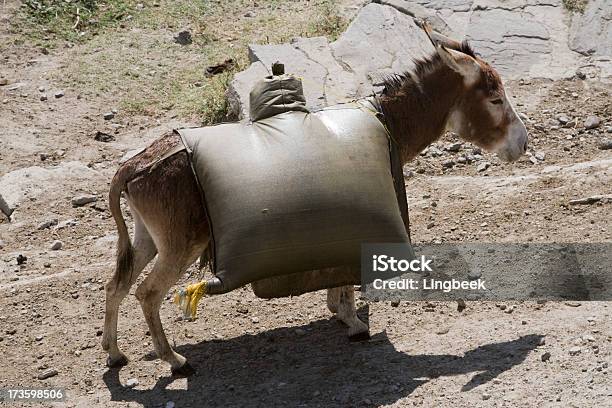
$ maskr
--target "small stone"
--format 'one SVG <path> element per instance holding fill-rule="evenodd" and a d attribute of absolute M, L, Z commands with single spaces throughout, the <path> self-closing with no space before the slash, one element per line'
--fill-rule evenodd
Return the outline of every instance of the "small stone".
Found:
<path fill-rule="evenodd" d="M 140 383 L 139 382 L 136 378 L 131 378 L 126 381 L 126 386 L 131 388 L 136 386 Z"/>
<path fill-rule="evenodd" d="M 435 225 L 435 223 L 433 222 L 431 222 L 427 224 L 426 228 L 429 229 L 433 228 Z"/>
<path fill-rule="evenodd" d="M 471 280 L 475 280 L 479 279 L 482 275 L 480 271 L 470 270 L 468 273 L 468 279 Z"/>
<path fill-rule="evenodd" d="M 48 229 L 49 228 L 58 224 L 58 219 L 53 219 L 45 221 L 38 225 L 37 229 L 40 230 Z"/>
<path fill-rule="evenodd" d="M 54 94 L 54 97 L 60 99 L 58 98 L 62 98 L 65 94 L 64 91 L 59 91 Z"/>
<path fill-rule="evenodd" d="M 47 101 L 48 99 L 47 95 L 45 94 L 41 94 L 39 98 L 41 102 L 42 101 Z"/>
<path fill-rule="evenodd" d="M 451 168 L 455 165 L 455 161 L 453 160 L 446 160 L 442 162 L 442 167 L 445 168 Z"/>
<path fill-rule="evenodd" d="M 96 332 L 96 336 L 98 337 L 102 336 L 103 332 L 103 330 L 99 329 Z"/>
<path fill-rule="evenodd" d="M 299 336 L 303 336 L 307 333 L 306 332 L 304 329 L 298 328 L 296 329 L 295 330 L 295 334 Z"/>
<path fill-rule="evenodd" d="M 583 339 L 586 341 L 591 342 L 595 342 L 595 340 L 594 336 L 593 336 L 589 334 L 585 335 L 584 334 Z"/>
<path fill-rule="evenodd" d="M 451 144 L 446 147 L 446 150 L 450 152 L 459 152 L 463 146 L 462 143 L 457 142 Z"/>
<path fill-rule="evenodd" d="M 575 76 L 582 80 L 585 80 L 586 78 L 586 74 L 579 69 L 577 69 L 575 74 L 577 75 Z"/>
<path fill-rule="evenodd" d="M 75 292 L 76 293 L 72 293 L 71 296 L 73 299 L 77 299 L 79 298 L 79 294 Z"/>
<path fill-rule="evenodd" d="M 491 397 L 492 396 L 488 393 L 483 393 L 482 395 L 482 399 L 485 400 L 489 400 Z"/>
<path fill-rule="evenodd" d="M 17 330 L 15 329 L 8 329 L 5 331 L 7 335 L 12 335 L 16 334 Z"/>
<path fill-rule="evenodd" d="M 557 114 L 555 118 L 561 125 L 565 125 L 569 123 L 571 120 L 567 115 L 563 114 Z"/>
<path fill-rule="evenodd" d="M 536 159 L 540 161 L 544 161 L 545 159 L 545 153 L 543 152 L 538 152 L 534 155 Z"/>
<path fill-rule="evenodd" d="M 483 172 L 487 170 L 490 166 L 490 163 L 488 162 L 483 162 L 477 166 L 477 171 L 479 172 Z"/>
<path fill-rule="evenodd" d="M 608 140 L 604 140 L 599 143 L 598 148 L 601 150 L 611 150 L 612 148 L 612 139 L 606 139 Z"/>
<path fill-rule="evenodd" d="M 174 41 L 179 44 L 182 45 L 188 45 L 192 43 L 192 36 L 190 32 L 191 31 L 185 30 L 180 32 L 174 37 Z"/>
<path fill-rule="evenodd" d="M 8 84 L 8 79 L 6 78 L 0 78 L 0 86 L 4 86 Z"/>
<path fill-rule="evenodd" d="M 581 353 L 582 350 L 581 347 L 577 346 L 575 346 L 569 349 L 569 353 L 571 356 L 575 356 Z"/>
<path fill-rule="evenodd" d="M 42 93 L 43 92 L 45 92 L 45 87 L 43 86 L 39 86 L 38 91 Z"/>
<path fill-rule="evenodd" d="M 446 326 L 444 327 L 439 328 L 436 332 L 437 335 L 443 335 L 448 333 L 450 329 L 448 329 L 450 328 Z"/>
<path fill-rule="evenodd" d="M 105 120 L 110 120 L 114 118 L 115 114 L 112 112 L 107 112 L 103 114 L 104 121 Z"/>
<path fill-rule="evenodd" d="M 17 265 L 21 265 L 23 264 L 27 261 L 27 257 L 21 254 L 18 254 L 17 258 L 16 256 Z"/>
<path fill-rule="evenodd" d="M 175 408 L 175 403 L 172 401 L 168 401 L 167 403 L 166 401 L 165 408 Z"/>
<path fill-rule="evenodd" d="M 107 143 L 115 140 L 115 137 L 112 135 L 98 130 L 94 136 L 94 140 Z"/>
<path fill-rule="evenodd" d="M 252 322 L 256 324 L 260 322 L 258 321 L 260 321 L 258 317 L 252 317 Z"/>
<path fill-rule="evenodd" d="M 56 240 L 51 244 L 50 249 L 53 250 L 59 250 L 61 249 L 63 245 L 62 241 L 58 240 Z"/>
<path fill-rule="evenodd" d="M 50 268 L 51 267 L 51 263 L 50 262 L 46 262 L 42 265 L 46 268 Z"/>
<path fill-rule="evenodd" d="M 586 129 L 594 129 L 600 126 L 601 121 L 600 121 L 599 117 L 592 115 L 588 116 L 584 123 L 585 130 Z"/>
<path fill-rule="evenodd" d="M 538 346 L 544 346 L 546 344 L 545 337 L 541 337 L 538 342 Z"/>
<path fill-rule="evenodd" d="M 532 156 L 529 159 L 529 161 L 533 164 L 538 164 L 538 159 L 536 157 Z"/>
<path fill-rule="evenodd" d="M 38 379 L 40 380 L 44 380 L 55 376 L 58 375 L 58 371 L 52 368 L 51 368 L 44 371 L 38 375 Z"/>
<path fill-rule="evenodd" d="M 35 340 L 39 342 L 43 340 L 44 337 L 41 335 L 39 335 L 35 337 Z"/>
<path fill-rule="evenodd" d="M 541 359 L 542 362 L 546 362 L 550 360 L 551 356 L 551 353 L 549 352 L 544 352 L 546 353 L 542 354 Z"/>
<path fill-rule="evenodd" d="M 247 11 L 244 15 L 244 17 L 251 18 L 257 16 L 255 15 L 257 14 L 252 11 Z"/>
<path fill-rule="evenodd" d="M 394 300 L 390 302 L 390 305 L 393 307 L 398 307 L 400 305 L 400 301 L 398 300 Z"/>
<path fill-rule="evenodd" d="M 80 207 L 90 203 L 95 202 L 97 201 L 97 197 L 93 195 L 86 194 L 84 195 L 77 196 L 72 198 L 71 202 L 73 207 Z"/>

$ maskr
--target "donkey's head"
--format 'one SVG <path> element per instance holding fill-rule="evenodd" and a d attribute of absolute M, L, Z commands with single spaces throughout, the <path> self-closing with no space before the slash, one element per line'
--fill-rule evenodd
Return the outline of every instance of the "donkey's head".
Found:
<path fill-rule="evenodd" d="M 419 22 L 436 49 L 437 54 L 447 67 L 461 76 L 463 87 L 449 113 L 447 124 L 447 128 L 458 134 L 464 139 L 474 143 L 487 150 L 496 152 L 502 160 L 511 161 L 518 159 L 527 149 L 528 134 L 525 126 L 517 114 L 507 97 L 500 77 L 497 71 L 475 54 L 467 42 L 461 43 L 450 39 L 432 31 L 428 24 Z"/>

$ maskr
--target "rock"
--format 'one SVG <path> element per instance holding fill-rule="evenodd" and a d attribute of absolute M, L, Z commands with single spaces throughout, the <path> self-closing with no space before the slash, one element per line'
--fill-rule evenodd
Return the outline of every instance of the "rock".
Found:
<path fill-rule="evenodd" d="M 546 362 L 550 360 L 551 356 L 551 354 L 550 352 L 546 352 L 542 354 L 541 359 L 542 362 Z"/>
<path fill-rule="evenodd" d="M 400 301 L 398 300 L 394 300 L 390 302 L 390 305 L 393 307 L 398 307 L 400 305 Z"/>
<path fill-rule="evenodd" d="M 584 125 L 585 129 L 594 129 L 600 126 L 601 121 L 600 121 L 599 117 L 595 116 L 591 115 L 593 116 L 588 116 L 586 120 L 584 121 Z"/>
<path fill-rule="evenodd" d="M 8 83 L 8 79 L 6 78 L 0 78 L 0 86 L 6 86 Z"/>
<path fill-rule="evenodd" d="M 612 31 L 609 27 L 610 14 L 612 16 L 612 3 L 608 0 L 589 0 L 586 6 L 584 13 L 573 13 L 569 33 L 569 46 L 572 50 L 584 55 L 592 55 L 594 54 L 608 56 L 612 56 Z"/>
<path fill-rule="evenodd" d="M 569 203 L 571 205 L 588 205 L 596 203 L 600 201 L 608 201 L 612 200 L 612 195 L 607 196 L 601 195 L 596 195 L 598 196 L 593 196 L 577 199 L 570 200 Z"/>
<path fill-rule="evenodd" d="M 480 271 L 474 270 L 470 270 L 468 273 L 468 279 L 471 280 L 475 280 L 479 279 L 482 275 Z"/>
<path fill-rule="evenodd" d="M 247 11 L 244 15 L 244 17 L 249 18 L 255 17 L 256 15 L 256 13 L 252 11 Z"/>
<path fill-rule="evenodd" d="M 570 348 L 569 353 L 571 356 L 575 356 L 581 353 L 582 350 L 581 347 L 577 346 L 573 346 L 575 347 Z"/>
<path fill-rule="evenodd" d="M 445 168 L 451 168 L 455 165 L 455 161 L 453 160 L 446 160 L 442 162 L 442 167 Z"/>
<path fill-rule="evenodd" d="M 601 150 L 611 150 L 612 148 L 612 139 L 606 139 L 608 140 L 604 140 L 599 143 L 598 148 Z"/>
<path fill-rule="evenodd" d="M 139 381 L 135 378 L 131 378 L 127 380 L 125 385 L 130 388 L 134 387 L 138 385 L 139 385 Z"/>
<path fill-rule="evenodd" d="M 110 142 L 115 140 L 115 137 L 107 133 L 101 131 L 97 131 L 95 135 L 94 136 L 94 140 L 101 142 Z"/>
<path fill-rule="evenodd" d="M 536 152 L 534 156 L 537 160 L 542 161 L 546 160 L 545 159 L 545 153 L 543 152 Z"/>
<path fill-rule="evenodd" d="M 595 340 L 594 336 L 590 335 L 591 334 L 587 334 L 582 337 L 585 341 L 590 342 L 595 342 Z"/>
<path fill-rule="evenodd" d="M 73 207 L 80 207 L 85 205 L 89 203 L 95 202 L 97 201 L 97 197 L 93 195 L 88 194 L 84 194 L 84 195 L 77 196 L 72 198 L 71 202 Z"/>
<path fill-rule="evenodd" d="M 40 335 L 39 335 L 35 337 L 35 341 L 39 341 L 39 342 L 43 340 L 44 338 L 44 336 Z"/>
<path fill-rule="evenodd" d="M 51 368 L 42 372 L 38 375 L 38 379 L 40 380 L 44 380 L 55 376 L 58 375 L 58 371 L 55 369 Z"/>
<path fill-rule="evenodd" d="M 56 218 L 49 220 L 43 222 L 38 225 L 37 230 L 40 230 L 49 229 L 49 228 L 58 224 L 58 219 Z"/>
<path fill-rule="evenodd" d="M 39 98 L 41 102 L 42 101 L 47 101 L 48 99 L 47 95 L 45 94 L 41 94 Z"/>
<path fill-rule="evenodd" d="M 16 334 L 17 330 L 15 329 L 7 329 L 5 332 L 7 333 L 5 334 L 12 335 Z"/>
<path fill-rule="evenodd" d="M 26 262 L 28 258 L 25 256 L 21 254 L 18 254 L 16 258 L 17 265 L 21 265 L 25 263 Z"/>
<path fill-rule="evenodd" d="M 533 164 L 538 164 L 539 161 L 538 160 L 535 156 L 531 156 L 530 158 L 529 156 L 529 161 Z"/>
<path fill-rule="evenodd" d="M 299 336 L 303 336 L 307 333 L 306 332 L 304 329 L 298 328 L 296 329 L 295 330 L 295 334 Z"/>
<path fill-rule="evenodd" d="M 483 172 L 489 168 L 490 167 L 490 163 L 488 162 L 483 162 L 477 166 L 477 171 L 479 172 Z"/>
<path fill-rule="evenodd" d="M 114 118 L 115 116 L 116 115 L 112 112 L 107 112 L 103 114 L 104 121 L 105 120 L 110 120 Z"/>
<path fill-rule="evenodd" d="M 65 94 L 64 91 L 59 91 L 54 94 L 54 97 L 60 99 L 58 98 L 62 98 Z"/>
<path fill-rule="evenodd" d="M 59 250 L 61 249 L 63 245 L 62 241 L 58 240 L 56 240 L 51 244 L 50 249 L 53 250 Z"/>
<path fill-rule="evenodd" d="M 565 125 L 569 123 L 571 120 L 567 115 L 563 114 L 559 114 L 555 116 L 555 118 L 561 125 Z"/>
<path fill-rule="evenodd" d="M 437 335 L 443 335 L 448 333 L 450 329 L 449 328 L 448 326 L 444 326 L 435 331 Z"/>
<path fill-rule="evenodd" d="M 180 32 L 173 38 L 175 42 L 181 45 L 188 45 L 192 43 L 192 36 L 189 30 L 184 30 Z"/>
<path fill-rule="evenodd" d="M 22 202 L 42 197 L 50 191 L 60 191 L 68 186 L 90 182 L 94 179 L 98 177 L 98 172 L 79 162 L 64 162 L 57 166 L 45 168 L 36 166 L 23 168 L 6 173 L 0 177 L 0 209 L 6 214 L 12 214 Z"/>
<path fill-rule="evenodd" d="M 447 146 L 446 145 L 446 150 L 450 152 L 458 152 L 462 149 L 463 145 L 462 143 L 456 142 L 457 143 L 453 143 Z"/>
<path fill-rule="evenodd" d="M 485 400 L 489 400 L 491 398 L 491 394 L 487 393 L 483 393 L 482 395 L 482 399 Z"/>
<path fill-rule="evenodd" d="M 579 79 L 584 80 L 586 79 L 586 74 L 579 69 L 576 70 L 576 75 Z"/>
<path fill-rule="evenodd" d="M 167 403 L 166 401 L 165 408 L 175 408 L 175 403 L 172 401 L 168 401 Z"/>

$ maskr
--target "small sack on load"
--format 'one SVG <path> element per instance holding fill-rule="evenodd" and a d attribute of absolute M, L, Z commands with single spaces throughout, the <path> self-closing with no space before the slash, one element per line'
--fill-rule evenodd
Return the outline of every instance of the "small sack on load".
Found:
<path fill-rule="evenodd" d="M 293 75 L 286 74 L 269 76 L 262 80 L 257 82 L 250 93 L 250 117 L 252 121 L 256 121 L 268 118 L 275 115 L 289 111 L 294 111 L 309 112 L 307 108 L 301 80 Z"/>

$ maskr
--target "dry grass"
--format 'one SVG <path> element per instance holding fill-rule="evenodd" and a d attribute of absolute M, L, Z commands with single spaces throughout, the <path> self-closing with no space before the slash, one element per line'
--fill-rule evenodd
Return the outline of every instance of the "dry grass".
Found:
<path fill-rule="evenodd" d="M 227 110 L 225 92 L 234 73 L 248 66 L 247 45 L 253 43 L 282 43 L 294 37 L 324 35 L 333 40 L 345 29 L 347 23 L 337 10 L 337 3 L 331 0 L 257 0 L 198 0 L 187 2 L 167 0 L 141 1 L 97 0 L 51 0 L 40 1 L 28 0 L 23 8 L 18 26 L 21 36 L 43 47 L 60 47 L 67 43 L 76 44 L 66 61 L 67 69 L 55 73 L 55 79 L 78 89 L 83 95 L 104 96 L 126 113 L 159 117 L 171 114 L 209 124 L 225 119 Z M 220 62 L 229 57 L 237 62 L 232 71 L 210 78 L 203 76 L 206 67 Z M 186 28 L 192 33 L 193 44 L 182 46 L 173 41 L 174 34 Z M 77 7 L 80 23 L 75 26 Z M 36 7 L 43 2 L 46 6 Z"/>

